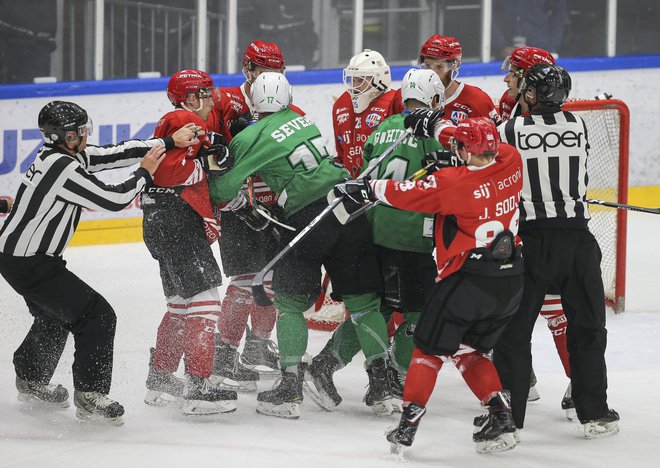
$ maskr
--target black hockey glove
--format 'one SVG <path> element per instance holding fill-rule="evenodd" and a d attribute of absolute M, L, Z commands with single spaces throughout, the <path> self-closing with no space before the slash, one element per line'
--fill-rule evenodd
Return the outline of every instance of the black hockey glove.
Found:
<path fill-rule="evenodd" d="M 234 137 L 243 130 L 249 126 L 251 120 L 253 120 L 252 115 L 248 112 L 238 117 L 236 120 L 234 120 L 230 126 L 230 134 Z"/>
<path fill-rule="evenodd" d="M 346 209 L 349 213 L 353 212 L 370 202 L 376 201 L 375 197 L 368 178 L 364 178 L 347 180 L 334 186 L 334 193 L 336 197 L 344 196 L 343 203 Z"/>
<path fill-rule="evenodd" d="M 434 172 L 445 167 L 455 167 L 460 165 L 458 157 L 454 155 L 448 150 L 439 150 L 431 153 L 425 154 L 422 160 L 422 166 L 426 169 L 428 173 Z"/>
<path fill-rule="evenodd" d="M 255 231 L 262 231 L 266 229 L 270 224 L 270 220 L 269 220 L 258 213 L 256 209 L 252 205 L 248 204 L 242 208 L 233 212 L 250 227 L 249 228 Z"/>
<path fill-rule="evenodd" d="M 404 126 L 407 128 L 412 128 L 415 136 L 422 139 L 430 138 L 434 136 L 435 125 L 440 119 L 443 114 L 443 112 L 439 110 L 434 111 L 429 109 L 416 109 L 406 116 L 404 120 Z"/>
<path fill-rule="evenodd" d="M 230 170 L 234 163 L 234 159 L 226 146 L 219 144 L 208 147 L 201 147 L 198 153 L 197 157 L 200 161 L 205 172 L 210 175 L 221 175 Z"/>

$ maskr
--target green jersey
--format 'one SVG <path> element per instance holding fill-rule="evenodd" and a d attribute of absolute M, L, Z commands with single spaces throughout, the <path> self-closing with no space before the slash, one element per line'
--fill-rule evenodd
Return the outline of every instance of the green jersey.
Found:
<path fill-rule="evenodd" d="M 395 250 L 423 253 L 431 253 L 434 247 L 433 242 L 433 226 L 434 216 L 430 214 L 403 211 L 383 204 L 379 204 L 369 211 L 374 243 Z M 402 181 L 409 177 L 422 168 L 422 160 L 425 155 L 443 149 L 442 145 L 434 139 L 419 140 L 412 136 L 404 141 L 393 153 L 380 164 L 376 178 Z M 368 138 L 364 147 L 364 159 L 363 170 L 382 153 L 405 131 L 404 120 L 405 114 L 396 114 L 382 121 L 377 128 Z"/>
<path fill-rule="evenodd" d="M 214 203 L 224 202 L 235 197 L 246 179 L 253 175 L 259 175 L 277 196 L 279 204 L 287 217 L 313 202 L 325 197 L 335 184 L 350 177 L 345 169 L 334 164 L 322 142 L 321 134 L 316 125 L 307 118 L 287 108 L 266 117 L 245 129 L 233 138 L 229 148 L 235 159 L 234 165 L 226 174 L 210 179 L 209 184 L 211 198 Z"/>

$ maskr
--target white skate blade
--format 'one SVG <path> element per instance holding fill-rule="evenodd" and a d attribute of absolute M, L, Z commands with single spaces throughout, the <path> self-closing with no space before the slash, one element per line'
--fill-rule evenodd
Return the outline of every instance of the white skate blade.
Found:
<path fill-rule="evenodd" d="M 485 454 L 496 453 L 505 451 L 513 449 L 516 445 L 516 441 L 513 433 L 506 433 L 499 436 L 493 440 L 484 441 L 476 443 L 476 450 L 478 453 Z"/>
<path fill-rule="evenodd" d="M 251 393 L 256 392 L 258 388 L 256 381 L 245 381 L 241 382 L 237 381 L 218 375 L 211 375 L 209 379 L 211 383 L 220 387 L 227 390 L 231 390 L 242 393 Z"/>
<path fill-rule="evenodd" d="M 394 405 L 392 399 L 387 399 L 389 400 L 385 400 L 377 402 L 373 402 L 373 405 L 370 407 L 374 413 L 376 415 L 380 417 L 384 417 L 392 415 L 394 411 Z"/>
<path fill-rule="evenodd" d="M 308 396 L 319 408 L 325 411 L 330 412 L 334 410 L 337 406 L 331 398 L 324 394 L 317 391 L 314 385 L 306 380 L 303 380 L 303 391 L 304 395 Z"/>
<path fill-rule="evenodd" d="M 277 417 L 287 419 L 298 419 L 300 416 L 300 403 L 284 403 L 276 405 L 268 402 L 259 402 L 256 408 L 256 412 L 263 415 Z"/>
<path fill-rule="evenodd" d="M 148 390 L 146 396 L 145 394 L 144 403 L 150 406 L 158 407 L 177 406 L 181 404 L 182 399 L 163 392 L 152 390 Z"/>
<path fill-rule="evenodd" d="M 97 413 L 92 413 L 85 410 L 81 408 L 77 408 L 76 413 L 76 417 L 81 420 L 99 424 L 107 424 L 115 426 L 122 426 L 124 423 L 122 416 L 111 418 L 105 417 Z"/>
<path fill-rule="evenodd" d="M 38 398 L 33 395 L 19 392 L 17 397 L 19 401 L 24 403 L 31 408 L 35 409 L 46 410 L 50 409 L 53 410 L 68 408 L 71 405 L 68 399 L 62 402 L 49 402 Z"/>
<path fill-rule="evenodd" d="M 233 400 L 223 400 L 211 402 L 210 401 L 194 400 L 184 400 L 181 409 L 182 414 L 186 416 L 203 416 L 234 412 L 237 408 L 237 406 Z"/>
<path fill-rule="evenodd" d="M 536 390 L 535 386 L 529 388 L 529 391 L 527 401 L 530 402 L 534 402 L 540 400 L 540 395 L 537 389 Z"/>
<path fill-rule="evenodd" d="M 587 439 L 593 439 L 610 436 L 615 434 L 619 432 L 618 421 L 612 421 L 614 422 L 606 423 L 589 422 L 584 425 L 584 434 Z"/>
<path fill-rule="evenodd" d="M 577 420 L 577 416 L 575 408 L 570 408 L 565 410 L 567 420 L 569 421 L 573 421 Z"/>

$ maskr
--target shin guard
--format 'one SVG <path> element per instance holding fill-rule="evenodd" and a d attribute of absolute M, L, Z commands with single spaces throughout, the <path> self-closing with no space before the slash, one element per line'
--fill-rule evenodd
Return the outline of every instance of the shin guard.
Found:
<path fill-rule="evenodd" d="M 433 391 L 438 373 L 444 363 L 440 357 L 426 354 L 416 347 L 413 352 L 411 361 L 406 378 L 404 389 L 404 403 L 414 402 L 425 407 Z"/>
<path fill-rule="evenodd" d="M 184 353 L 183 338 L 185 322 L 185 316 L 168 312 L 164 316 L 158 328 L 156 341 L 156 345 L 154 359 L 154 367 L 157 371 L 172 373 L 176 371 L 179 365 L 179 362 Z M 169 309 L 170 303 L 167 304 Z"/>
<path fill-rule="evenodd" d="M 547 320 L 547 325 L 553 336 L 553 340 L 567 377 L 571 378 L 569 358 L 567 347 L 567 319 L 564 313 L 560 296 L 556 295 L 546 295 L 544 301 L 541 311 L 541 315 Z"/>
<path fill-rule="evenodd" d="M 494 364 L 481 353 L 475 350 L 461 346 L 458 353 L 463 349 L 469 352 L 452 356 L 452 360 L 470 389 L 480 402 L 484 405 L 495 395 L 502 390 L 501 382 Z"/>

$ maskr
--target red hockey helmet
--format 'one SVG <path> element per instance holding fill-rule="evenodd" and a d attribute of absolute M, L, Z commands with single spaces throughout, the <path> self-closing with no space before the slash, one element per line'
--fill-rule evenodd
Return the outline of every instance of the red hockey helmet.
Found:
<path fill-rule="evenodd" d="M 515 74 L 520 77 L 527 70 L 533 65 L 538 63 L 542 63 L 551 65 L 555 65 L 555 59 L 549 51 L 535 47 L 523 46 L 515 49 L 510 56 L 505 59 L 502 64 L 502 70 L 509 71 L 511 66 L 517 67 Z"/>
<path fill-rule="evenodd" d="M 420 52 L 419 62 L 423 63 L 423 57 L 427 57 L 436 59 L 455 60 L 459 62 L 462 60 L 462 48 L 460 43 L 457 38 L 449 36 L 443 36 L 436 34 L 428 39 L 422 46 Z"/>
<path fill-rule="evenodd" d="M 278 45 L 274 43 L 269 43 L 259 40 L 250 43 L 244 55 L 242 64 L 245 69 L 249 71 L 253 71 L 255 66 L 260 66 L 266 68 L 278 70 L 285 69 L 284 58 Z"/>
<path fill-rule="evenodd" d="M 185 69 L 176 73 L 170 78 L 167 89 L 167 95 L 172 104 L 176 106 L 184 104 L 189 93 L 194 93 L 198 95 L 200 99 L 211 96 L 213 92 L 214 86 L 212 78 L 205 72 L 193 69 Z"/>
<path fill-rule="evenodd" d="M 496 155 L 499 147 L 500 140 L 496 125 L 489 117 L 478 117 L 476 118 L 468 118 L 461 121 L 456 128 L 452 144 L 452 150 L 458 155 L 458 149 L 463 147 L 471 155 L 479 155 L 492 156 Z"/>

